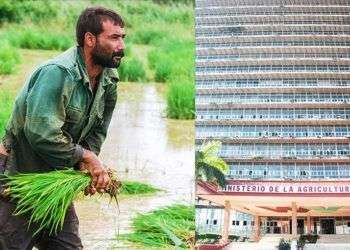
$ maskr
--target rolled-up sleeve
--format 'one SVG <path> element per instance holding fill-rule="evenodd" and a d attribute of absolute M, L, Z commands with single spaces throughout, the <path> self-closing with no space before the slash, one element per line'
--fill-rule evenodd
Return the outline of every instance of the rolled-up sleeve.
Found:
<path fill-rule="evenodd" d="M 102 145 L 105 140 L 108 128 L 110 124 L 112 118 L 113 112 L 115 108 L 117 100 L 117 83 L 110 85 L 106 93 L 104 108 L 103 117 L 101 122 L 96 123 L 96 126 L 93 127 L 87 138 L 84 139 L 83 145 L 88 149 L 92 151 L 97 155 L 99 155 Z"/>
<path fill-rule="evenodd" d="M 83 149 L 80 145 L 73 143 L 71 136 L 62 130 L 66 116 L 65 109 L 70 94 L 66 85 L 70 76 L 66 70 L 56 65 L 49 65 L 42 68 L 35 74 L 35 78 L 32 81 L 31 87 L 27 97 L 27 102 L 26 117 L 24 127 L 24 133 L 34 152 L 47 162 L 54 168 L 68 167 L 72 167 L 82 160 Z"/>

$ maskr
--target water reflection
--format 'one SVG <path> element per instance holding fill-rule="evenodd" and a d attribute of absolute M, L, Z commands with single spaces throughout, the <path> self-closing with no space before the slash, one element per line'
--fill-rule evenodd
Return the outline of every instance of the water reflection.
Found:
<path fill-rule="evenodd" d="M 121 179 L 135 180 L 149 183 L 165 191 L 154 197 L 143 197 L 120 200 L 120 211 L 119 215 L 114 205 L 108 205 L 108 200 L 103 200 L 93 197 L 79 201 L 76 205 L 80 221 L 80 231 L 86 249 L 109 249 L 115 247 L 121 248 L 123 244 L 115 240 L 115 234 L 129 232 L 131 219 L 138 212 L 148 212 L 160 206 L 170 205 L 175 202 L 191 202 L 193 197 L 194 155 L 194 121 L 178 121 L 166 119 L 164 115 L 165 102 L 164 97 L 164 86 L 157 84 L 120 84 L 117 109 L 110 126 L 109 135 L 102 149 L 100 157 L 107 165 L 116 169 Z"/>

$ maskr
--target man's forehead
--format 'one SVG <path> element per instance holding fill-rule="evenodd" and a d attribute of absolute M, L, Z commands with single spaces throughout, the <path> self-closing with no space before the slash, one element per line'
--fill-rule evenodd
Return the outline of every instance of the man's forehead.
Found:
<path fill-rule="evenodd" d="M 114 35 L 112 34 L 124 35 L 125 33 L 125 32 L 124 28 L 120 27 L 120 25 L 118 24 L 116 24 L 111 20 L 108 19 L 102 22 L 102 26 L 103 30 L 102 33 L 105 33 L 107 35 Z"/>

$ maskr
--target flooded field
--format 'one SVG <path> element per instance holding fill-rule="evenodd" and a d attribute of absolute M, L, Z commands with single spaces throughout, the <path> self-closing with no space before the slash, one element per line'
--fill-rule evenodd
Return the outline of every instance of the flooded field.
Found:
<path fill-rule="evenodd" d="M 111 249 L 124 247 L 130 249 L 130 247 L 116 240 L 118 234 L 130 232 L 132 219 L 137 213 L 147 212 L 157 208 L 177 203 L 188 203 L 194 200 L 194 121 L 184 121 L 172 120 L 165 118 L 164 84 L 140 84 L 122 83 L 119 87 L 119 95 L 117 107 L 108 132 L 108 137 L 102 149 L 100 156 L 103 162 L 117 171 L 121 179 L 134 180 L 151 184 L 163 191 L 153 196 L 126 198 L 119 199 L 119 211 L 115 204 L 108 205 L 108 200 L 97 197 L 90 197 L 79 201 L 75 204 L 80 222 L 80 231 L 85 249 Z"/>

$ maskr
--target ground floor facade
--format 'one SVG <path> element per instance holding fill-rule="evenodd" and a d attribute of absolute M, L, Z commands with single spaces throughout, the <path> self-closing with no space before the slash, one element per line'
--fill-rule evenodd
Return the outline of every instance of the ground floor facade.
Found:
<path fill-rule="evenodd" d="M 214 185 L 201 184 L 197 186 L 197 193 L 199 200 L 210 201 L 205 205 L 198 206 L 196 210 L 197 233 L 210 233 L 221 234 L 223 242 L 231 235 L 243 236 L 255 241 L 259 241 L 263 236 L 268 234 L 283 235 L 289 235 L 292 239 L 297 237 L 302 234 L 337 235 L 350 235 L 350 191 L 349 193 L 350 182 L 343 181 L 315 182 L 279 181 L 229 181 L 227 185 L 224 189 L 215 189 Z"/>

